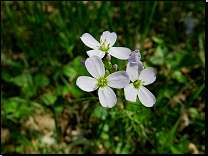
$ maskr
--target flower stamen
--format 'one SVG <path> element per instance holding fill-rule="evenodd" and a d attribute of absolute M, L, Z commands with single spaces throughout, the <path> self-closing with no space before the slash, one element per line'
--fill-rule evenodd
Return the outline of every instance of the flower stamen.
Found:
<path fill-rule="evenodd" d="M 136 89 L 139 89 L 143 82 L 140 80 L 135 80 L 133 84 Z"/>
<path fill-rule="evenodd" d="M 101 47 L 100 45 L 99 50 L 104 51 L 102 52 L 107 52 L 109 50 L 110 44 L 110 42 L 106 47 L 105 43 L 107 42 L 105 38 L 104 42 L 103 43 L 101 38 Z"/>
<path fill-rule="evenodd" d="M 104 88 L 108 83 L 107 79 L 105 77 L 101 77 L 97 79 L 97 86 L 102 87 L 100 88 Z"/>

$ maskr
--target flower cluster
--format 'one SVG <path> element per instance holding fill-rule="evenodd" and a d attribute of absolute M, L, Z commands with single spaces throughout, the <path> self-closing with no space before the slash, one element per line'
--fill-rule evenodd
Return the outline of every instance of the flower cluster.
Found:
<path fill-rule="evenodd" d="M 124 94 L 127 101 L 136 102 L 137 96 L 143 105 L 147 107 L 152 107 L 156 102 L 155 96 L 146 88 L 144 86 L 152 83 L 156 80 L 156 76 L 153 68 L 149 67 L 144 69 L 142 62 L 140 61 L 141 57 L 139 50 L 132 51 L 128 48 L 124 47 L 111 47 L 115 44 L 117 37 L 116 33 L 111 33 L 108 31 L 104 31 L 100 38 L 100 43 L 95 39 L 88 33 L 84 33 L 80 38 L 85 45 L 93 49 L 86 52 L 89 57 L 85 61 L 81 61 L 82 65 L 85 67 L 92 77 L 86 76 L 81 76 L 77 78 L 76 85 L 81 89 L 87 92 L 91 92 L 98 89 L 98 94 L 99 100 L 102 106 L 111 108 L 116 105 L 117 101 L 116 95 L 112 88 L 120 89 L 124 88 Z M 112 65 L 110 61 L 112 56 L 119 59 L 128 60 L 126 64 L 126 71 L 118 71 L 118 65 Z"/>

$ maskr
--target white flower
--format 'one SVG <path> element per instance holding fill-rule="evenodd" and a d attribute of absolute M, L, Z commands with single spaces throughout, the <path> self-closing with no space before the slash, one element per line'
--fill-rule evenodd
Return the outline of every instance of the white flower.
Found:
<path fill-rule="evenodd" d="M 81 76 L 77 78 L 76 85 L 81 89 L 87 92 L 90 92 L 96 90 L 98 87 L 98 94 L 99 100 L 102 106 L 112 108 L 117 103 L 117 99 L 116 95 L 112 89 L 109 87 L 121 89 L 128 85 L 130 81 L 129 78 L 129 77 L 126 71 L 119 71 L 111 74 L 106 77 L 104 77 L 105 75 L 105 70 L 104 65 L 100 58 L 97 56 L 93 56 L 91 57 L 86 59 L 85 64 L 86 68 L 88 71 L 92 76 L 93 77 L 85 76 Z"/>
<path fill-rule="evenodd" d="M 95 55 L 101 58 L 103 58 L 106 53 L 107 53 L 119 59 L 125 60 L 129 58 L 131 53 L 131 51 L 129 48 L 123 47 L 111 47 L 115 44 L 117 37 L 116 33 L 112 32 L 111 34 L 109 31 L 104 31 L 100 38 L 100 43 L 88 33 L 85 33 L 80 37 L 83 43 L 87 46 L 93 49 L 94 50 L 91 50 L 87 51 L 88 56 L 90 57 Z"/>
<path fill-rule="evenodd" d="M 145 67 L 141 64 L 144 64 L 140 61 L 141 57 L 140 51 L 136 49 L 137 50 L 133 51 L 129 59 L 128 58 L 127 65 L 129 62 L 133 62 L 138 63 L 138 72 L 140 75 L 141 72 L 144 68 Z"/>
<path fill-rule="evenodd" d="M 124 88 L 124 92 L 126 100 L 133 102 L 136 102 L 137 96 L 138 94 L 138 97 L 142 104 L 147 107 L 151 107 L 156 103 L 156 99 L 154 95 L 147 89 L 143 86 L 153 83 L 156 79 L 156 76 L 154 72 L 154 69 L 150 67 L 146 68 L 145 69 L 141 71 L 140 76 L 138 73 L 138 67 L 137 63 L 133 62 L 129 62 L 127 65 L 126 73 L 127 72 L 129 76 L 129 79 L 134 83 L 131 83 Z"/>

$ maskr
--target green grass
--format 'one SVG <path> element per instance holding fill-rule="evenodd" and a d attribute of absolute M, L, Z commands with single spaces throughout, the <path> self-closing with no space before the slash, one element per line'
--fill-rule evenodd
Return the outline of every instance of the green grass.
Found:
<path fill-rule="evenodd" d="M 158 1 L 154 2 L 134 1 L 126 1 L 114 2 L 106 1 L 86 2 L 78 1 L 44 2 L 17 2 L 3 1 L 1 6 L 1 124 L 2 139 L 1 144 L 1 153 L 8 154 L 36 153 L 41 154 L 61 153 L 65 154 L 76 153 L 155 154 L 185 154 L 197 152 L 189 149 L 189 144 L 192 143 L 197 147 L 198 153 L 205 153 L 205 18 L 205 7 L 204 2 L 168 2 Z M 91 49 L 82 43 L 80 38 L 83 33 L 89 33 L 99 41 L 102 32 L 107 30 L 116 33 L 118 38 L 114 46 L 127 47 L 133 51 L 139 49 L 141 53 L 141 60 L 145 67 L 153 67 L 157 77 L 156 81 L 147 87 L 156 97 L 156 104 L 151 108 L 144 107 L 138 99 L 134 104 L 123 99 L 123 90 L 117 90 L 118 101 L 115 107 L 108 109 L 101 106 L 97 97 L 97 92 L 88 93 L 81 90 L 75 84 L 77 77 L 89 74 L 80 62 L 88 57 L 86 51 Z M 188 18 L 193 18 L 197 22 L 191 34 L 185 34 L 187 29 L 184 22 Z M 112 57 L 112 64 L 122 65 L 127 62 Z M 46 136 L 55 141 L 50 145 L 44 144 L 42 140 Z M 51 128 L 41 122 L 53 120 Z"/>

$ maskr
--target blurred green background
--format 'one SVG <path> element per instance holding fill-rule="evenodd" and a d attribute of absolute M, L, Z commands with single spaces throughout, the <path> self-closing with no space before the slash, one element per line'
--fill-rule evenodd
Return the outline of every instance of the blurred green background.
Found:
<path fill-rule="evenodd" d="M 105 153 L 125 154 L 129 153 L 148 154 L 158 153 L 163 154 L 205 153 L 205 18 L 205 2 L 186 1 L 180 2 L 174 1 L 170 2 L 160 1 L 122 1 L 118 2 L 102 1 L 83 1 L 39 2 L 1 1 L 1 136 L 1 154 L 12 154 L 29 153 L 44 154 L 55 153 L 59 154 L 86 153 L 92 153 L 96 154 Z M 79 89 L 75 83 L 78 76 L 90 75 L 79 61 L 87 59 L 86 51 L 90 49 L 81 42 L 82 33 L 89 33 L 99 41 L 102 32 L 106 30 L 117 34 L 116 46 L 129 47 L 132 51 L 139 49 L 141 53 L 141 59 L 145 67 L 153 67 L 157 77 L 156 81 L 147 87 L 155 96 L 157 100 L 153 108 L 147 108 L 141 104 L 139 100 L 134 104 L 123 99 L 122 90 L 117 90 L 118 103 L 112 109 L 104 108 L 98 102 L 96 90 L 90 94 Z M 112 62 L 121 65 L 126 62 L 112 58 Z M 123 110 L 123 103 L 127 104 Z"/>

